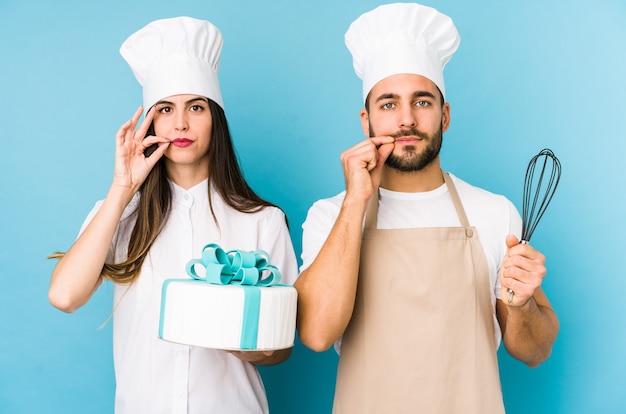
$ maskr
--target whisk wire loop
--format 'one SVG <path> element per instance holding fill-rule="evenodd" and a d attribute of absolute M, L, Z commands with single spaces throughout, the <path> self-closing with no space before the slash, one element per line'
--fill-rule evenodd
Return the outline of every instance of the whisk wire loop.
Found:
<path fill-rule="evenodd" d="M 522 232 L 522 240 L 528 242 L 532 236 L 537 225 L 543 216 L 554 194 L 560 180 L 561 172 L 561 165 L 559 160 L 550 149 L 544 149 L 531 159 L 527 168 L 525 176 L 522 209 L 522 219 L 523 223 Z M 540 172 L 538 177 L 535 181 L 535 172 L 538 162 L 540 165 Z M 544 186 L 544 181 L 547 171 L 549 175 Z"/>

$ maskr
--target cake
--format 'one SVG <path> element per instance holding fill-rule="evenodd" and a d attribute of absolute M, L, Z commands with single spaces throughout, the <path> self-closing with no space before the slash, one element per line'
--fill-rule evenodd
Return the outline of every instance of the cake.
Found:
<path fill-rule="evenodd" d="M 297 298 L 294 286 L 280 284 L 280 271 L 269 263 L 269 256 L 264 252 L 244 252 L 236 250 L 225 252 L 216 244 L 208 244 L 203 250 L 201 259 L 192 259 L 187 266 L 187 272 L 191 278 L 181 279 L 169 279 L 164 282 L 162 289 L 159 337 L 170 342 L 203 347 L 227 350 L 276 350 L 294 346 Z M 206 269 L 204 276 L 195 271 L 199 267 Z"/>

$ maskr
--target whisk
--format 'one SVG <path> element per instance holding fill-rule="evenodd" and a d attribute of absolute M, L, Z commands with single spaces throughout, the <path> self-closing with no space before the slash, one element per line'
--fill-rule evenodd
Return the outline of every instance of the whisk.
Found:
<path fill-rule="evenodd" d="M 560 180 L 561 172 L 561 166 L 560 162 L 553 152 L 549 149 L 543 149 L 531 159 L 527 168 L 524 185 L 522 208 L 522 228 L 521 243 L 525 244 L 529 243 L 530 239 L 547 208 L 552 198 Z M 511 303 L 514 294 L 514 290 L 508 289 L 508 303 Z M 535 171 L 538 163 L 540 166 L 540 172 L 537 178 L 535 178 Z M 546 178 L 546 173 L 550 175 Z"/>

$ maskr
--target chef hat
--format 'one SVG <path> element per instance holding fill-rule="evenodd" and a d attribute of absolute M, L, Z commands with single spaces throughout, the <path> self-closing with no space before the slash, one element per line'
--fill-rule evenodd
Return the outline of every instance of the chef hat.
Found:
<path fill-rule="evenodd" d="M 414 3 L 395 3 L 380 6 L 362 15 L 351 24 L 345 35 L 345 43 L 353 57 L 353 65 L 356 73 L 363 81 L 363 97 L 364 101 L 375 84 L 383 79 L 392 75 L 405 73 L 422 75 L 437 85 L 445 98 L 443 72 L 444 67 L 460 44 L 460 37 L 451 19 L 433 8 Z"/>
<path fill-rule="evenodd" d="M 143 87 L 144 110 L 148 111 L 155 103 L 166 97 L 179 94 L 192 94 L 204 96 L 214 101 L 223 108 L 223 102 L 218 79 L 219 60 L 223 41 L 221 31 L 210 22 L 188 17 L 177 17 L 153 21 L 130 36 L 121 46 L 120 52 L 131 68 L 137 80 Z"/>

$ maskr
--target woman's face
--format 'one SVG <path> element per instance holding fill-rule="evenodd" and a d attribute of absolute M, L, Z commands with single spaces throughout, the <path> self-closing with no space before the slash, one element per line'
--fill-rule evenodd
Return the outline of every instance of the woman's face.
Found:
<path fill-rule="evenodd" d="M 212 119 L 207 98 L 199 95 L 182 94 L 167 97 L 157 102 L 153 108 L 155 112 L 153 120 L 154 130 L 157 136 L 168 138 L 171 142 L 164 155 L 171 164 L 197 166 L 208 170 L 208 150 L 211 137 Z"/>

